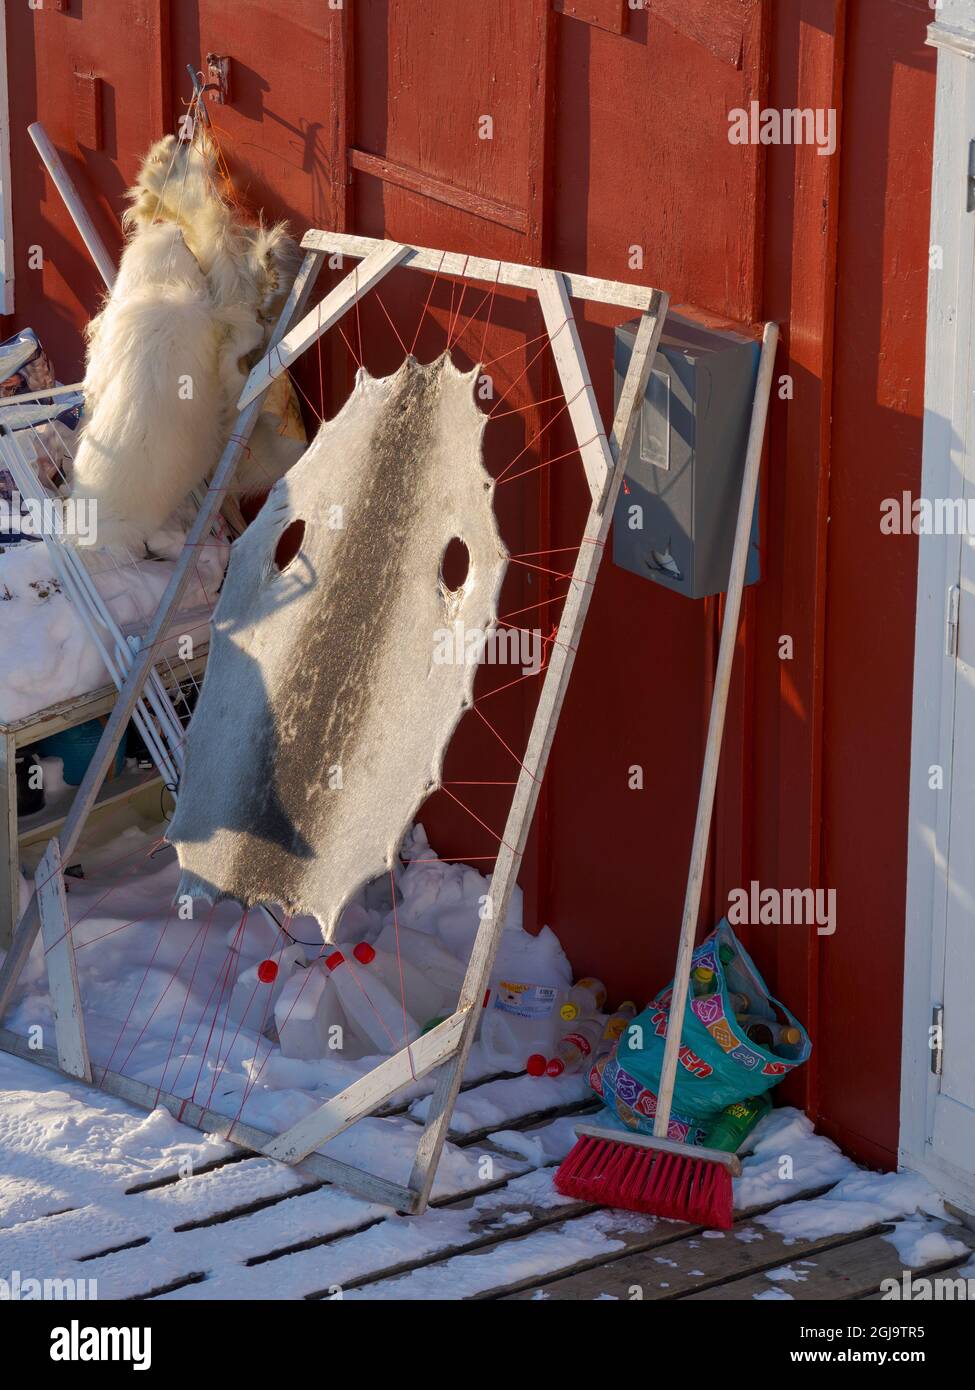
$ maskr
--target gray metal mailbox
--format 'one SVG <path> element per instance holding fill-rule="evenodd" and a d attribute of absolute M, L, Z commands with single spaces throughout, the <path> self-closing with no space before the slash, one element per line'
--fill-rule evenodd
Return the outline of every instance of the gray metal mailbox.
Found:
<path fill-rule="evenodd" d="M 760 346 L 742 332 L 697 319 L 685 308 L 667 316 L 615 511 L 613 557 L 615 564 L 694 599 L 724 591 L 727 585 Z M 635 323 L 615 330 L 615 381 L 617 400 L 635 339 Z M 745 583 L 760 579 L 757 504 Z"/>

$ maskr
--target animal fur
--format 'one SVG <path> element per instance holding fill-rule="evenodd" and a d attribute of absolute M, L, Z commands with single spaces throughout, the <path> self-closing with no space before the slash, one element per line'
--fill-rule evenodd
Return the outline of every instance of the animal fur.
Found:
<path fill-rule="evenodd" d="M 295 274 L 298 252 L 284 224 L 250 223 L 222 197 L 212 146 L 200 135 L 192 145 L 167 137 L 151 149 L 128 196 L 132 205 L 125 218 L 129 237 L 115 285 L 101 313 L 89 324 L 83 431 L 73 464 L 71 495 L 97 501 L 97 545 L 117 550 L 138 549 L 210 474 L 234 425 L 236 402 L 250 366 L 264 348 Z M 262 417 L 235 480 L 235 491 L 243 496 L 269 488 L 302 454 L 304 442 L 280 434 L 276 419 Z"/>

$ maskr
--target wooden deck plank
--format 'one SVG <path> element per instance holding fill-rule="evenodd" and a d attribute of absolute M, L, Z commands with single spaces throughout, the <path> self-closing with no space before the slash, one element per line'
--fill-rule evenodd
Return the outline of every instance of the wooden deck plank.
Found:
<path fill-rule="evenodd" d="M 892 1278 L 899 1281 L 902 1277 L 904 1266 L 894 1244 L 882 1235 L 875 1234 L 820 1252 L 814 1266 L 800 1271 L 807 1276 L 799 1281 L 778 1282 L 770 1280 L 766 1274 L 756 1274 L 689 1295 L 692 1299 L 718 1301 L 751 1299 L 761 1295 L 769 1296 L 769 1290 L 776 1286 L 797 1301 L 854 1300 L 876 1292 L 883 1280 Z M 958 1257 L 934 1259 L 916 1268 L 915 1273 L 933 1273 L 955 1267 Z M 945 1235 L 971 1242 L 971 1232 L 953 1226 L 945 1229 Z"/>
<path fill-rule="evenodd" d="M 96 1212 L 89 1206 L 77 1210 L 46 1231 L 53 1241 L 42 1253 L 36 1242 L 44 1227 L 23 1228 L 19 1245 L 9 1247 L 20 1269 L 66 1256 L 86 1264 L 86 1277 L 99 1277 L 102 1296 L 143 1297 L 159 1286 L 179 1286 L 187 1279 L 205 1277 L 226 1258 L 258 1262 L 273 1261 L 297 1250 L 328 1244 L 342 1236 L 355 1234 L 389 1215 L 388 1208 L 357 1201 L 325 1185 L 309 1186 L 297 1172 L 262 1158 L 246 1158 L 229 1165 L 223 1177 L 213 1171 L 206 1184 L 192 1177 L 150 1190 L 148 1203 L 134 1199 L 119 1212 Z M 504 1165 L 493 1179 L 486 1168 L 479 1184 L 439 1194 L 437 1206 L 473 1205 L 473 1199 L 503 1188 L 525 1168 L 521 1161 L 484 1144 L 483 1151 Z M 234 1223 L 231 1232 L 208 1234 L 206 1228 Z M 494 1205 L 502 1210 L 505 1199 L 500 1195 Z M 575 1203 L 567 1211 L 585 1210 Z M 534 1127 L 540 1133 L 548 1124 Z M 479 1218 L 488 1218 L 493 1208 Z"/>
<path fill-rule="evenodd" d="M 84 1267 L 88 1277 L 98 1277 L 101 1297 L 145 1297 L 160 1289 L 188 1289 L 201 1297 L 280 1296 L 269 1292 L 283 1287 L 297 1289 L 290 1297 L 309 1297 L 331 1288 L 336 1267 L 350 1267 L 366 1278 L 373 1263 L 383 1271 L 392 1265 L 389 1248 L 408 1226 L 408 1251 L 415 1259 L 438 1258 L 457 1241 L 496 1239 L 488 1233 L 487 1224 L 516 1221 L 545 1220 L 545 1205 L 536 1203 L 537 1172 L 510 1173 L 492 1179 L 487 1170 L 480 1185 L 440 1197 L 422 1218 L 393 1217 L 387 1207 L 366 1203 L 328 1185 L 309 1193 L 286 1196 L 254 1213 L 235 1216 L 187 1231 L 176 1228 L 156 1232 L 148 1246 L 111 1252 Z M 562 1203 L 562 1210 L 550 1219 L 586 1209 L 558 1198 L 547 1182 L 552 1204 Z M 363 1240 L 376 1225 L 385 1225 L 385 1231 Z"/>
<path fill-rule="evenodd" d="M 819 1240 L 788 1242 L 776 1233 L 744 1219 L 729 1232 L 704 1232 L 668 1244 L 663 1251 L 644 1251 L 600 1267 L 589 1269 L 507 1296 L 515 1300 L 532 1300 L 542 1293 L 547 1300 L 587 1301 L 602 1297 L 624 1300 L 661 1300 L 676 1299 L 709 1288 L 792 1265 L 800 1277 L 808 1277 L 816 1267 L 811 1259 L 817 1252 L 860 1238 L 856 1236 L 829 1236 Z M 870 1233 L 878 1233 L 883 1227 L 879 1225 L 870 1228 Z M 782 1283 L 782 1287 L 791 1291 L 792 1283 Z M 810 1260 L 808 1267 L 800 1262 Z"/>
<path fill-rule="evenodd" d="M 628 1212 L 588 1208 L 566 1220 L 561 1213 L 559 1223 L 525 1236 L 516 1226 L 488 1249 L 476 1248 L 390 1279 L 362 1281 L 344 1297 L 395 1299 L 505 1299 L 523 1291 L 531 1293 L 556 1278 L 598 1268 L 639 1252 L 665 1251 L 674 1243 L 703 1237 L 703 1227 L 639 1216 Z M 792 1201 L 815 1195 L 809 1191 L 794 1193 Z M 768 1205 L 755 1209 L 750 1215 L 771 1209 Z"/>

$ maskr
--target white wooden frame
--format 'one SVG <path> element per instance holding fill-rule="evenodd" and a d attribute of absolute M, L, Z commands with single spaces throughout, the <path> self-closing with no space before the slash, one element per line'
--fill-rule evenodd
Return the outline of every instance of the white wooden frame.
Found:
<path fill-rule="evenodd" d="M 932 1071 L 929 1027 L 944 982 L 948 894 L 947 872 L 956 664 L 946 641 L 946 621 L 959 583 L 962 536 L 921 535 L 919 541 L 906 912 L 899 1162 L 922 1174 L 965 1209 L 975 1211 L 975 1176 L 946 1163 L 930 1146 L 939 1081 Z M 928 28 L 928 42 L 938 49 L 937 93 L 930 244 L 941 249 L 941 264 L 930 269 L 927 320 L 925 410 L 921 496 L 960 499 L 975 484 L 975 441 L 969 436 L 966 449 L 953 428 L 956 401 L 972 402 L 969 345 L 974 342 L 971 222 L 958 220 L 959 186 L 968 169 L 969 146 L 975 131 L 975 0 L 943 0 L 936 23 Z M 929 768 L 936 763 L 945 770 L 945 786 L 936 792 L 929 785 Z"/>
<path fill-rule="evenodd" d="M 455 1013 L 275 1138 L 193 1107 L 175 1097 L 159 1098 L 186 1122 L 228 1133 L 247 1147 L 290 1164 L 305 1164 L 356 1194 L 417 1214 L 426 1207 L 503 927 L 601 558 L 645 388 L 666 315 L 668 295 L 658 290 L 373 239 L 312 230 L 302 241 L 306 256 L 267 353 L 253 369 L 240 398 L 238 420 L 145 641 L 135 659 L 57 843 L 48 853 L 48 876 L 60 876 L 60 861 L 70 858 L 122 732 L 150 672 L 152 647 L 174 612 L 189 575 L 194 548 L 217 511 L 272 382 L 395 266 L 526 288 L 538 294 L 580 450 L 592 500 L 495 865 L 488 911 L 483 914 Z M 340 1164 L 315 1151 L 360 1118 L 374 1112 L 405 1086 L 442 1066 L 407 1186 L 394 1185 L 366 1171 Z M 37 892 L 22 919 L 0 975 L 1 1019 L 39 926 L 44 923 L 49 978 L 57 1014 L 57 1055 L 60 1068 L 82 1076 L 87 1061 L 69 923 L 56 893 L 45 887 L 38 912 Z M 571 309 L 573 296 L 640 310 L 642 316 L 613 424 L 608 437 L 599 413 Z M 361 261 L 317 307 L 301 318 L 326 254 L 338 252 Z M 139 1105 L 156 1103 L 156 1089 L 110 1073 L 98 1073 L 96 1084 Z M 22 1041 L 0 1029 L 0 1047 L 22 1052 Z"/>

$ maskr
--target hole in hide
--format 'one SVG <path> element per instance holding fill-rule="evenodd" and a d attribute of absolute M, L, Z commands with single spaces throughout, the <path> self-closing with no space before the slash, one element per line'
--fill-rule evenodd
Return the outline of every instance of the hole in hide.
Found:
<path fill-rule="evenodd" d="M 274 555 L 274 566 L 278 573 L 282 573 L 293 561 L 299 553 L 304 537 L 306 523 L 302 520 L 295 520 L 286 527 L 279 538 Z"/>
<path fill-rule="evenodd" d="M 445 589 L 451 593 L 455 593 L 462 588 L 467 578 L 470 567 L 470 555 L 466 544 L 458 536 L 450 540 L 443 553 L 440 568 L 440 579 Z"/>

